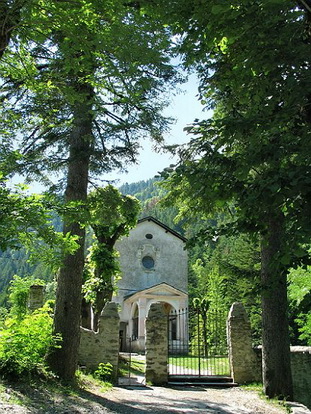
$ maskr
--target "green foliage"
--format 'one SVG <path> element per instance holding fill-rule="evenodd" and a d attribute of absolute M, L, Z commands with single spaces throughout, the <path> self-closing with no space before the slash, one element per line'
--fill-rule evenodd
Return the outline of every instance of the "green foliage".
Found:
<path fill-rule="evenodd" d="M 83 288 L 86 300 L 92 303 L 95 309 L 95 315 L 98 316 L 107 301 L 111 299 L 114 288 L 113 284 L 117 281 L 119 274 L 119 264 L 117 258 L 117 253 L 114 247 L 117 240 L 122 236 L 126 236 L 131 228 L 135 226 L 137 222 L 137 217 L 140 210 L 140 202 L 135 198 L 128 195 L 123 195 L 115 188 L 111 184 L 103 188 L 100 188 L 90 193 L 88 198 L 89 218 L 89 223 L 93 230 L 96 240 L 91 248 L 87 264 L 84 270 L 84 276 L 85 282 Z"/>
<path fill-rule="evenodd" d="M 105 292 L 105 300 L 109 300 L 109 298 L 115 288 L 115 284 L 119 278 L 120 274 L 119 275 L 120 270 L 118 260 L 118 254 L 116 251 L 108 249 L 103 245 L 99 246 L 96 242 L 89 250 L 91 252 L 86 261 L 84 272 L 84 281 L 83 290 L 86 301 L 96 306 L 96 298 L 98 292 Z M 98 267 L 103 271 L 99 273 Z"/>
<path fill-rule="evenodd" d="M 311 311 L 308 311 L 310 312 L 304 314 L 300 314 L 296 321 L 299 327 L 300 337 L 301 340 L 304 340 L 307 345 L 311 346 Z"/>
<path fill-rule="evenodd" d="M 225 279 L 224 277 L 220 275 L 218 265 L 213 268 L 209 269 L 205 267 L 202 260 L 198 259 L 192 267 L 192 269 L 197 276 L 199 289 L 202 293 L 201 300 L 194 300 L 194 306 L 199 306 L 203 311 L 206 307 L 206 312 L 209 308 L 215 310 L 219 309 L 227 308 L 225 300 L 225 287 L 224 283 Z"/>
<path fill-rule="evenodd" d="M 60 338 L 52 335 L 52 330 L 53 320 L 51 316 L 51 307 L 44 307 L 26 316 L 22 319 L 10 318 L 6 321 L 6 326 L 1 330 L 0 341 L 0 372 L 4 375 L 12 375 L 16 376 L 28 374 L 41 371 L 45 368 L 44 358 L 48 351 L 53 347 L 59 346 Z"/>
<path fill-rule="evenodd" d="M 21 185 L 17 185 L 12 189 L 6 188 L 6 179 L 2 173 L 1 154 L 0 155 L 0 208 L 2 212 L 0 219 L 0 248 L 3 252 L 9 248 L 14 249 L 20 249 L 22 246 L 31 252 L 31 256 L 32 260 L 39 259 L 52 267 L 59 266 L 60 259 L 65 252 L 72 253 L 77 247 L 75 242 L 75 238 L 58 232 L 53 225 L 53 220 L 55 217 L 55 212 L 52 207 L 57 208 L 56 200 L 49 195 L 26 194 L 27 186 Z"/>
<path fill-rule="evenodd" d="M 35 279 L 28 277 L 22 278 L 16 275 L 15 275 L 10 283 L 9 292 L 9 303 L 11 304 L 10 315 L 14 317 L 18 320 L 20 320 L 26 315 L 27 311 L 27 303 L 29 295 L 29 292 L 31 285 L 44 285 L 43 281 L 39 279 Z"/>
<path fill-rule="evenodd" d="M 228 311 L 232 303 L 237 301 L 243 304 L 250 318 L 253 335 L 253 340 L 254 344 L 261 344 L 261 321 L 260 276 L 259 272 L 260 268 L 260 256 L 258 244 L 249 240 L 246 236 L 233 236 L 229 237 L 220 237 L 209 249 L 205 246 L 197 251 L 195 256 L 193 256 L 194 261 L 191 265 L 190 273 L 192 280 L 191 296 L 207 299 L 212 309 L 222 309 Z M 201 258 L 196 259 L 197 255 Z"/>
<path fill-rule="evenodd" d="M 221 14 L 222 5 L 216 0 L 189 8 L 189 17 L 185 18 L 187 7 L 186 1 L 181 8 L 185 14 L 177 17 L 176 31 L 182 35 L 179 47 L 183 52 L 186 65 L 195 66 L 200 80 L 199 95 L 207 107 L 215 110 L 212 118 L 196 122 L 186 130 L 193 135 L 190 144 L 180 150 L 181 160 L 174 170 L 166 170 L 170 181 L 171 197 L 179 202 L 181 214 L 208 217 L 216 211 L 231 213 L 221 227 L 216 229 L 206 228 L 205 233 L 206 238 L 225 233 L 239 231 L 255 234 L 266 234 L 272 216 L 284 218 L 282 249 L 279 253 L 278 264 L 286 268 L 309 259 L 303 243 L 308 242 L 311 230 L 309 217 L 310 183 L 310 98 L 309 93 L 311 82 L 309 64 L 306 59 L 310 52 L 310 41 L 306 41 L 309 26 L 305 11 L 294 4 L 285 0 L 277 2 L 257 2 L 247 1 L 242 4 L 224 6 L 227 11 Z"/>
<path fill-rule="evenodd" d="M 162 180 L 159 176 L 145 181 L 142 180 L 138 182 L 129 184 L 127 183 L 121 186 L 119 189 L 122 194 L 129 194 L 135 196 L 141 203 L 142 208 L 139 217 L 143 218 L 147 216 L 152 216 L 164 223 L 171 228 L 183 235 L 185 235 L 185 229 L 183 226 L 183 220 L 176 220 L 178 210 L 175 206 L 169 207 L 164 207 L 161 202 L 167 192 L 161 185 Z"/>
<path fill-rule="evenodd" d="M 306 297 L 306 296 L 310 294 L 311 288 L 311 267 L 308 266 L 307 268 L 300 267 L 295 269 L 291 269 L 288 276 L 289 282 L 289 296 L 290 300 L 295 302 L 298 306 Z"/>
<path fill-rule="evenodd" d="M 289 273 L 289 288 L 288 288 L 290 304 L 290 318 L 292 342 L 297 345 L 298 339 L 302 345 L 311 345 L 311 315 L 310 311 L 311 301 L 311 270 L 309 266 L 306 268 L 291 269 Z"/>
<path fill-rule="evenodd" d="M 8 314 L 8 309 L 3 307 L 0 307 L 0 331 L 4 326 L 6 318 L 7 320 Z"/>
<path fill-rule="evenodd" d="M 88 202 L 90 218 L 89 222 L 93 229 L 97 237 L 104 239 L 113 237 L 118 238 L 119 236 L 128 234 L 129 229 L 133 227 L 136 223 L 138 214 L 140 210 L 140 204 L 136 198 L 128 195 L 122 195 L 116 188 L 111 185 L 109 185 L 103 188 L 99 188 L 88 195 Z"/>
<path fill-rule="evenodd" d="M 15 41 L 6 50 L 1 61 L 1 73 L 7 85 L 2 91 L 4 115 L 0 124 L 0 131 L 6 138 L 8 149 L 12 147 L 10 136 L 19 130 L 22 138 L 16 141 L 23 150 L 24 156 L 16 167 L 20 169 L 26 166 L 30 178 L 37 176 L 46 184 L 51 184 L 47 171 L 62 170 L 69 159 L 69 145 L 68 138 L 77 124 L 78 112 L 82 122 L 88 118 L 92 125 L 87 139 L 93 142 L 89 148 L 91 159 L 89 167 L 94 176 L 118 168 L 123 169 L 125 164 L 134 162 L 139 148 L 137 141 L 147 135 L 160 142 L 170 120 L 163 117 L 161 112 L 166 103 L 166 91 L 179 80 L 167 54 L 171 48 L 169 31 L 152 15 L 149 4 L 143 9 L 119 0 L 107 4 L 93 0 L 87 3 L 82 1 L 61 3 L 33 0 L 28 2 L 21 16 L 23 23 L 15 27 L 10 33 Z M 20 105 L 14 105 L 14 101 L 6 98 L 15 95 Z"/>
<path fill-rule="evenodd" d="M 94 376 L 98 378 L 103 381 L 109 381 L 111 382 L 113 378 L 112 379 L 113 373 L 113 367 L 111 363 L 100 363 L 98 366 L 97 370 L 94 371 Z"/>
<path fill-rule="evenodd" d="M 310 214 L 311 186 L 311 116 L 310 105 L 311 75 L 309 58 L 311 51 L 310 11 L 301 2 L 275 1 L 263 1 L 223 2 L 214 0 L 203 3 L 198 2 L 194 4 L 183 1 L 177 11 L 171 9 L 164 12 L 173 14 L 170 18 L 180 39 L 178 47 L 183 54 L 185 65 L 195 67 L 200 80 L 199 93 L 203 105 L 214 110 L 212 118 L 201 121 L 197 120 L 186 130 L 193 135 L 190 143 L 179 150 L 180 160 L 175 167 L 165 173 L 173 201 L 179 203 L 181 215 L 199 215 L 207 220 L 216 213 L 221 214 L 228 212 L 227 220 L 216 228 L 207 227 L 202 234 L 207 239 L 222 235 L 245 233 L 260 238 L 261 246 L 262 305 L 264 325 L 263 336 L 263 375 L 265 389 L 270 398 L 276 395 L 292 396 L 287 318 L 286 274 L 289 268 L 311 262 L 306 243 L 309 243 L 311 231 Z M 277 346 L 273 330 L 278 328 L 279 342 Z"/>

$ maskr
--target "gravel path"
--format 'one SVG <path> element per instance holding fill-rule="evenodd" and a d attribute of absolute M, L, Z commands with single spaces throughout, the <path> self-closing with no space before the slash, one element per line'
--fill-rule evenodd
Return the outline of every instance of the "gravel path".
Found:
<path fill-rule="evenodd" d="M 107 392 L 101 393 L 98 389 L 94 390 L 83 391 L 78 395 L 68 396 L 53 395 L 53 393 L 36 390 L 25 400 L 26 406 L 19 406 L 10 404 L 9 392 L 7 397 L 3 397 L 4 402 L 0 403 L 0 413 L 21 414 L 111 414 L 117 413 L 130 414 L 138 414 L 155 413 L 160 414 L 169 413 L 173 414 L 184 413 L 192 414 L 197 413 L 216 414 L 285 414 L 286 410 L 279 406 L 273 405 L 258 396 L 256 392 L 248 391 L 239 387 L 222 389 L 195 387 L 132 387 L 116 387 Z M 296 414 L 311 413 L 311 411 L 295 411 Z"/>

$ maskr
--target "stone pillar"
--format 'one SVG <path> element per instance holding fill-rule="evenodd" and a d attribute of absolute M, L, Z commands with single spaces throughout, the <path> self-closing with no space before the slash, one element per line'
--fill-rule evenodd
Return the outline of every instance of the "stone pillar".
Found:
<path fill-rule="evenodd" d="M 100 316 L 99 323 L 99 332 L 100 343 L 102 344 L 101 361 L 99 361 L 104 363 L 108 362 L 112 364 L 113 368 L 113 379 L 116 380 L 118 375 L 118 369 L 119 347 L 119 333 L 120 321 L 117 304 L 114 302 L 108 302 L 105 306 Z"/>
<path fill-rule="evenodd" d="M 138 346 L 138 350 L 144 352 L 145 348 L 145 329 L 146 311 L 147 302 L 146 298 L 140 298 L 138 303 L 139 309 L 139 315 L 138 334 L 138 341 L 139 345 Z"/>
<path fill-rule="evenodd" d="M 228 318 L 227 326 L 230 364 L 231 370 L 231 375 L 234 381 L 241 384 L 256 381 L 261 381 L 261 372 L 260 367 L 258 364 L 258 359 L 252 347 L 251 330 L 249 319 L 243 306 L 241 303 L 235 302 L 231 307 Z"/>
<path fill-rule="evenodd" d="M 155 385 L 162 385 L 168 383 L 168 342 L 167 317 L 164 311 L 163 304 L 161 303 L 153 303 L 150 307 L 146 321 L 146 381 Z"/>
<path fill-rule="evenodd" d="M 40 285 L 32 285 L 30 288 L 29 292 L 28 305 L 28 309 L 32 312 L 37 309 L 42 307 L 43 306 L 44 298 L 44 286 Z"/>

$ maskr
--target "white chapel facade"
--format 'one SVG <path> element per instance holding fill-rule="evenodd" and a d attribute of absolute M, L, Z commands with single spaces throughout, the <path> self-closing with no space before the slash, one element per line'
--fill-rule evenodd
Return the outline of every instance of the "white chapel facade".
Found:
<path fill-rule="evenodd" d="M 188 308 L 188 256 L 185 247 L 186 238 L 168 227 L 153 217 L 146 217 L 138 221 L 137 227 L 130 231 L 129 236 L 123 238 L 117 242 L 116 247 L 120 255 L 120 265 L 122 277 L 118 284 L 118 289 L 113 300 L 120 305 L 120 348 L 123 352 L 130 349 L 136 352 L 145 350 L 145 321 L 151 304 L 155 302 L 162 302 L 167 315 L 172 315 Z M 185 340 L 188 334 L 187 320 L 177 319 L 169 316 L 171 326 L 170 333 L 172 341 Z"/>

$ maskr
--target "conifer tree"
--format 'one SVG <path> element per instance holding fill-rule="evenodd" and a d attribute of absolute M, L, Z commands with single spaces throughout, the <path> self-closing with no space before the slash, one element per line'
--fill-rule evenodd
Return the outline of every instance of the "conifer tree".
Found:
<path fill-rule="evenodd" d="M 3 108 L 3 116 L 0 122 L 0 129 L 9 146 L 18 145 L 23 156 L 16 164 L 15 170 L 32 178 L 40 179 L 46 184 L 50 183 L 51 173 L 63 173 L 65 178 L 65 201 L 73 206 L 74 213 L 65 216 L 64 231 L 77 237 L 79 247 L 74 254 L 67 255 L 64 259 L 59 273 L 54 324 L 55 332 L 62 334 L 62 346 L 49 357 L 50 363 L 55 372 L 67 381 L 73 378 L 77 363 L 81 298 L 82 274 L 84 264 L 85 212 L 88 184 L 91 179 L 115 168 L 126 168 L 127 163 L 134 162 L 139 148 L 138 139 L 148 136 L 160 143 L 168 122 L 160 115 L 165 102 L 165 92 L 168 85 L 173 86 L 177 80 L 175 71 L 169 61 L 170 38 L 168 30 L 145 7 L 117 0 L 111 2 L 94 0 L 70 2 L 38 1 L 33 0 L 23 10 L 23 25 L 11 43 L 12 47 L 7 47 L 0 63 L 2 76 L 1 96 Z"/>

